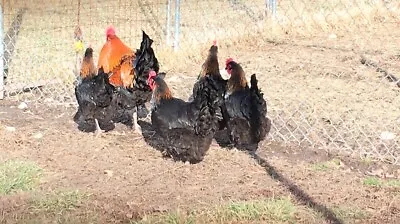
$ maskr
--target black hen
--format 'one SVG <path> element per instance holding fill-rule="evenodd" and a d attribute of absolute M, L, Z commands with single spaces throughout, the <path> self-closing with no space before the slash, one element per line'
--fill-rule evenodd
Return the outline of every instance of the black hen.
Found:
<path fill-rule="evenodd" d="M 223 96 L 226 90 L 227 80 L 223 79 L 220 73 L 219 67 L 218 56 L 218 46 L 216 45 L 216 41 L 214 41 L 213 45 L 210 47 L 207 59 L 203 64 L 197 81 L 194 85 L 193 90 L 193 95 L 188 99 L 192 102 L 194 94 L 198 91 L 200 81 L 204 77 L 208 77 L 213 80 L 216 86 L 218 93 L 218 98 L 219 106 L 217 112 L 217 117 L 219 125 L 219 130 L 223 130 L 226 126 L 225 119 L 227 115 L 226 109 L 223 103 Z"/>
<path fill-rule="evenodd" d="M 109 82 L 108 78 L 108 74 L 104 73 L 102 67 L 96 76 L 85 78 L 75 87 L 75 93 L 77 101 L 79 106 L 77 111 L 74 117 L 74 121 L 78 124 L 78 129 L 85 132 L 93 132 L 100 127 L 102 131 L 103 130 L 108 131 L 114 129 L 114 123 L 112 122 L 113 114 L 113 108 L 109 106 L 112 104 L 115 89 Z M 96 128 L 96 120 L 97 120 L 99 127 Z"/>
<path fill-rule="evenodd" d="M 109 81 L 109 74 L 104 73 L 103 69 L 101 67 L 96 76 L 89 78 L 85 78 L 76 86 L 75 91 L 76 98 L 79 106 L 77 111 L 74 117 L 74 121 L 78 124 L 78 129 L 85 132 L 104 131 L 109 131 L 114 129 L 116 124 L 121 118 L 119 117 L 121 109 L 132 109 L 137 105 L 132 104 L 137 96 L 127 92 L 127 90 L 119 87 L 115 88 Z"/>
<path fill-rule="evenodd" d="M 215 132 L 217 127 L 216 112 L 218 105 L 218 94 L 215 85 L 212 80 L 207 77 L 203 78 L 199 81 L 198 88 L 194 95 L 193 102 L 186 102 L 180 99 L 172 97 L 170 90 L 163 79 L 155 75 L 155 72 L 152 72 L 149 78 L 149 82 L 150 86 L 153 90 L 153 94 L 151 102 L 152 106 L 151 119 L 153 128 L 163 139 L 164 153 L 167 155 L 184 162 L 197 163 L 202 161 L 211 144 Z"/>
<path fill-rule="evenodd" d="M 117 87 L 116 89 L 109 81 L 109 74 L 105 73 L 102 68 L 96 71 L 93 60 L 93 48 L 87 48 L 86 50 L 77 84 L 75 88 L 75 95 L 79 106 L 73 120 L 78 124 L 78 129 L 85 132 L 92 132 L 98 130 L 110 131 L 115 127 L 114 123 L 121 119 L 119 116 L 121 110 L 130 109 L 137 105 L 133 103 L 135 99 L 141 97 L 130 93 L 123 88 Z"/>
<path fill-rule="evenodd" d="M 254 151 L 258 148 L 258 143 L 264 139 L 270 128 L 270 120 L 266 117 L 267 113 L 267 107 L 266 102 L 263 97 L 263 93 L 259 89 L 257 83 L 256 75 L 254 73 L 251 77 L 251 86 L 249 89 L 242 67 L 237 63 L 231 59 L 228 59 L 226 65 L 226 71 L 231 75 L 227 85 L 227 91 L 225 94 L 225 105 L 228 113 L 227 126 L 229 138 L 236 148 Z"/>

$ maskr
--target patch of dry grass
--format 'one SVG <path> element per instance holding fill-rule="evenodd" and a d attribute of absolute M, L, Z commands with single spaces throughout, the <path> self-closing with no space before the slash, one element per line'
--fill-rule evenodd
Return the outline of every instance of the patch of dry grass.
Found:
<path fill-rule="evenodd" d="M 155 47 L 160 56 L 160 63 L 168 69 L 186 65 L 189 57 L 199 55 L 199 47 L 215 38 L 224 42 L 230 42 L 236 39 L 251 37 L 256 38 L 261 34 L 266 37 L 281 38 L 285 33 L 290 32 L 308 33 L 315 36 L 321 31 L 331 31 L 340 28 L 352 29 L 360 23 L 372 24 L 378 16 L 388 19 L 398 12 L 398 5 L 393 3 L 390 7 L 379 2 L 362 0 L 344 1 L 314 1 L 311 5 L 301 1 L 280 2 L 278 6 L 278 17 L 276 21 L 264 20 L 264 1 L 227 1 L 186 1 L 181 4 L 181 31 L 180 36 L 182 53 L 178 53 L 178 57 L 171 57 L 172 52 L 170 47 L 166 47 L 166 3 L 160 0 L 109 2 L 100 0 L 96 1 L 81 1 L 79 21 L 84 33 L 85 44 L 91 44 L 95 52 L 99 52 L 104 42 L 104 28 L 110 24 L 114 24 L 121 39 L 134 49 L 139 46 L 142 28 L 155 40 Z M 78 22 L 78 5 L 63 1 L 56 1 L 43 5 L 41 0 L 29 2 L 12 1 L 5 4 L 5 29 L 7 30 L 12 22 L 13 17 L 20 8 L 26 8 L 17 42 L 15 55 L 9 69 L 10 74 L 8 82 L 13 83 L 23 83 L 27 84 L 40 81 L 58 80 L 60 88 L 69 95 L 74 77 L 72 71 L 75 61 L 75 53 L 73 49 L 73 31 Z M 174 20 L 174 11 L 170 18 Z M 170 28 L 173 32 L 173 23 Z"/>
<path fill-rule="evenodd" d="M 291 202 L 290 198 L 282 198 L 280 199 L 270 199 L 254 201 L 240 202 L 232 202 L 227 204 L 204 210 L 187 212 L 181 211 L 170 212 L 170 213 L 159 215 L 152 215 L 146 216 L 140 221 L 132 222 L 137 224 L 156 223 L 168 223 L 172 224 L 185 223 L 256 223 L 260 221 L 274 223 L 294 223 L 297 215 L 301 213 L 298 211 L 304 211 L 304 208 L 297 206 Z"/>

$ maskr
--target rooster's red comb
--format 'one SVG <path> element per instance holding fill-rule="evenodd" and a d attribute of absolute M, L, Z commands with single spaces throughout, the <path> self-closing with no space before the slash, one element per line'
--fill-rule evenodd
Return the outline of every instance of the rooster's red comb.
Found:
<path fill-rule="evenodd" d="M 234 58 L 229 57 L 226 61 L 226 65 L 227 65 L 234 60 L 232 59 Z"/>
<path fill-rule="evenodd" d="M 113 25 L 110 25 L 108 28 L 107 26 L 106 33 L 107 38 L 108 36 L 112 36 L 115 35 L 115 27 L 114 29 Z"/>
<path fill-rule="evenodd" d="M 157 75 L 155 71 L 151 70 L 149 73 L 149 79 L 155 77 Z"/>
<path fill-rule="evenodd" d="M 213 40 L 213 46 L 216 46 L 217 44 L 217 40 Z"/>

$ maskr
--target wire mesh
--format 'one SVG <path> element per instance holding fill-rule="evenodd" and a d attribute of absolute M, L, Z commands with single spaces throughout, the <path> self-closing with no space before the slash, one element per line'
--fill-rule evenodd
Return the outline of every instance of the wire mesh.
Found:
<path fill-rule="evenodd" d="M 283 0 L 279 1 L 273 0 L 180 0 L 109 1 L 103 0 L 55 0 L 3 1 L 4 33 L 5 52 L 2 57 L 5 64 L 6 97 L 41 102 L 75 102 L 73 91 L 77 62 L 82 54 L 74 51 L 74 31 L 78 25 L 82 29 L 84 46 L 91 45 L 98 53 L 105 40 L 104 29 L 111 24 L 115 26 L 119 37 L 129 46 L 139 46 L 142 30 L 146 31 L 154 41 L 155 49 L 160 58 L 161 65 L 169 71 L 178 72 L 199 67 L 204 55 L 200 51 L 215 38 L 222 45 L 220 57 L 235 56 L 249 74 L 256 73 L 268 101 L 269 113 L 273 126 L 270 136 L 272 140 L 309 147 L 318 147 L 326 151 L 336 150 L 393 163 L 400 164 L 400 96 L 398 74 L 400 70 L 400 53 L 398 48 L 400 41 L 400 2 L 393 0 Z M 190 90 L 192 82 L 187 82 L 186 89 Z M 170 50 L 174 47 L 179 49 L 177 53 Z"/>

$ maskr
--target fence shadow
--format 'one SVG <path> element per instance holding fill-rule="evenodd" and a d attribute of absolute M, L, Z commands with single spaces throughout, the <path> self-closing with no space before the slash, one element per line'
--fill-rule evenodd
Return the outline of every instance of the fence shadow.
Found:
<path fill-rule="evenodd" d="M 340 224 L 344 223 L 337 217 L 335 213 L 324 205 L 317 202 L 309 195 L 298 186 L 278 172 L 275 167 L 270 164 L 267 160 L 261 157 L 254 152 L 249 153 L 251 157 L 255 159 L 259 165 L 263 167 L 266 171 L 269 176 L 274 179 L 282 183 L 295 197 L 299 203 L 305 205 L 318 212 L 322 214 L 325 219 L 330 223 L 335 224 Z"/>

